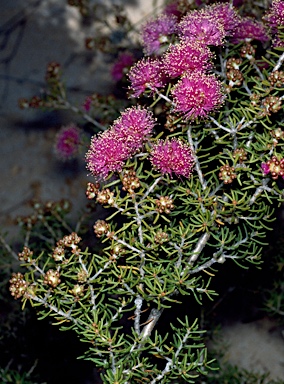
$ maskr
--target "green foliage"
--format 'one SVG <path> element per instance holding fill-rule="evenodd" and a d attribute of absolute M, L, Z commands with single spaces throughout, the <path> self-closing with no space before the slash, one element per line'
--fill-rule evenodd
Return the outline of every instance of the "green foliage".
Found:
<path fill-rule="evenodd" d="M 245 269 L 251 264 L 259 266 L 268 231 L 272 229 L 275 212 L 284 199 L 280 161 L 284 149 L 282 125 L 283 113 L 281 94 L 283 87 L 273 83 L 271 76 L 284 62 L 284 49 L 276 49 L 269 51 L 247 44 L 232 45 L 228 43 L 217 51 L 214 70 L 223 82 L 226 99 L 219 111 L 203 120 L 188 121 L 173 111 L 173 103 L 169 97 L 174 81 L 170 82 L 166 94 L 149 91 L 145 102 L 156 116 L 157 124 L 154 133 L 140 153 L 127 160 L 120 174 L 111 174 L 103 184 L 88 184 L 87 197 L 106 208 L 104 219 L 95 221 L 92 209 L 86 212 L 73 228 L 64 219 L 66 205 L 34 206 L 37 215 L 32 219 L 22 221 L 26 228 L 25 246 L 19 256 L 26 273 L 12 274 L 10 290 L 14 298 L 21 298 L 24 306 L 29 303 L 36 309 L 40 320 L 49 317 L 63 330 L 73 329 L 86 345 L 86 353 L 82 358 L 93 362 L 100 371 L 103 383 L 125 384 L 144 381 L 152 384 L 178 382 L 195 383 L 202 380 L 236 383 L 262 381 L 263 377 L 243 372 L 228 371 L 217 376 L 210 372 L 217 368 L 208 356 L 203 340 L 204 332 L 195 316 L 175 317 L 174 321 L 167 324 L 167 313 L 174 311 L 182 304 L 203 306 L 204 300 L 213 300 L 217 293 L 209 286 L 220 264 L 232 261 Z M 190 146 L 196 169 L 188 180 L 160 173 L 150 167 L 149 152 L 158 139 L 172 139 L 174 136 Z M 58 78 L 46 101 L 56 100 L 57 105 L 70 108 Z M 239 59 L 240 83 L 231 84 L 228 63 Z M 100 242 L 100 246 L 88 237 L 92 227 Z M 98 129 L 106 129 L 90 117 L 86 119 Z M 267 172 L 261 168 L 262 163 L 275 166 Z M 83 220 L 88 224 L 87 230 L 82 225 Z M 253 57 L 247 55 L 247 51 L 254 52 Z M 169 118 L 165 125 L 165 114 Z"/>
<path fill-rule="evenodd" d="M 38 384 L 34 381 L 30 381 L 30 373 L 24 373 L 22 374 L 16 371 L 7 369 L 1 369 L 0 367 L 0 375 L 1 383 L 6 384 L 6 383 L 17 384 Z M 46 383 L 42 383 L 40 384 L 44 384 Z"/>

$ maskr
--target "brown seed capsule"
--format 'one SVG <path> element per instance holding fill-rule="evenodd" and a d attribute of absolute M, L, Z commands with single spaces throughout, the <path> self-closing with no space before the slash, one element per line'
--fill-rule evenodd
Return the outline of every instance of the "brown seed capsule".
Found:
<path fill-rule="evenodd" d="M 228 59 L 226 63 L 226 67 L 228 71 L 229 71 L 233 69 L 234 69 L 238 70 L 242 62 L 242 59 L 240 58 L 234 58 L 232 57 Z"/>
<path fill-rule="evenodd" d="M 23 251 L 20 253 L 18 253 L 18 257 L 20 261 L 24 261 L 26 262 L 32 259 L 33 253 L 28 247 L 24 246 Z"/>
<path fill-rule="evenodd" d="M 101 204 L 105 204 L 112 205 L 114 204 L 114 200 L 113 198 L 114 194 L 115 193 L 111 192 L 108 188 L 97 192 L 97 196 L 96 201 Z"/>
<path fill-rule="evenodd" d="M 9 289 L 12 296 L 16 299 L 17 299 L 23 296 L 27 290 L 28 284 L 24 279 L 24 276 L 20 273 L 13 273 L 11 278 L 9 282 L 10 282 L 10 286 Z"/>
<path fill-rule="evenodd" d="M 269 96 L 265 98 L 264 98 L 262 102 L 263 109 L 265 110 L 267 115 L 270 115 L 271 113 L 275 113 L 279 111 L 282 107 L 282 103 L 280 98 L 276 96 Z"/>
<path fill-rule="evenodd" d="M 86 195 L 89 200 L 90 200 L 96 197 L 97 193 L 99 192 L 100 184 L 98 183 L 95 184 L 88 182 L 87 186 Z"/>
<path fill-rule="evenodd" d="M 51 269 L 47 271 L 44 277 L 44 284 L 47 284 L 54 288 L 58 286 L 60 284 L 61 280 L 60 281 L 60 276 L 59 272 L 52 269 Z"/>
<path fill-rule="evenodd" d="M 85 270 L 81 269 L 78 273 L 77 275 L 77 279 L 79 283 L 83 283 L 87 281 L 88 275 L 88 274 Z"/>
<path fill-rule="evenodd" d="M 65 250 L 63 246 L 58 246 L 54 248 L 52 256 L 54 260 L 59 262 L 64 260 L 65 252 Z"/>
<path fill-rule="evenodd" d="M 256 51 L 254 47 L 249 43 L 247 43 L 241 47 L 241 49 L 240 53 L 242 57 L 247 59 L 253 62 L 255 59 L 255 55 Z"/>
<path fill-rule="evenodd" d="M 277 180 L 279 176 L 284 177 L 284 158 L 280 160 L 275 156 L 272 156 L 271 160 L 267 160 L 266 164 L 269 170 L 268 172 L 270 172 L 273 179 L 276 180 Z"/>
<path fill-rule="evenodd" d="M 239 163 L 242 163 L 247 160 L 247 152 L 243 149 L 245 148 L 238 148 L 234 150 L 233 154 L 233 158 L 239 161 Z"/>
<path fill-rule="evenodd" d="M 284 71 L 277 71 L 279 70 L 272 72 L 268 77 L 268 79 L 272 87 L 277 87 L 279 88 L 284 86 Z"/>
<path fill-rule="evenodd" d="M 109 224 L 108 224 L 103 220 L 97 220 L 94 226 L 93 227 L 95 233 L 97 237 L 101 237 L 103 235 L 108 233 L 109 231 Z"/>
<path fill-rule="evenodd" d="M 226 74 L 227 78 L 229 81 L 229 87 L 233 88 L 233 87 L 242 85 L 243 80 L 243 76 L 241 72 L 237 69 L 230 69 Z"/>
<path fill-rule="evenodd" d="M 122 189 L 132 194 L 134 193 L 135 189 L 137 189 L 140 187 L 140 183 L 135 171 L 133 170 L 126 170 L 123 174 L 122 182 L 123 186 Z"/>
<path fill-rule="evenodd" d="M 225 165 L 220 168 L 219 177 L 219 179 L 224 181 L 225 184 L 229 184 L 233 182 L 233 181 L 236 177 L 236 174 L 234 173 L 235 169 L 234 167 L 230 167 L 229 165 Z"/>
<path fill-rule="evenodd" d="M 161 196 L 160 199 L 156 200 L 156 206 L 157 206 L 156 210 L 160 213 L 164 213 L 169 214 L 172 209 L 174 209 L 173 201 L 170 197 L 166 196 Z"/>
<path fill-rule="evenodd" d="M 74 285 L 73 289 L 71 290 L 70 291 L 71 294 L 75 296 L 76 299 L 78 299 L 83 296 L 84 292 L 84 286 L 79 284 L 75 284 L 77 285 Z"/>
<path fill-rule="evenodd" d="M 159 244 L 161 244 L 167 242 L 169 239 L 169 235 L 165 232 L 164 232 L 161 230 L 157 231 L 157 232 L 154 237 L 154 241 Z"/>

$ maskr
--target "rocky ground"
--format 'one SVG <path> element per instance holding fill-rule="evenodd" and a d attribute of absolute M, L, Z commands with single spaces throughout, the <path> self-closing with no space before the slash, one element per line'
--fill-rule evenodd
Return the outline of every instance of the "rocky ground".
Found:
<path fill-rule="evenodd" d="M 84 189 L 88 178 L 83 159 L 72 165 L 66 167 L 55 158 L 52 147 L 55 133 L 62 124 L 67 124 L 75 118 L 70 112 L 54 113 L 26 110 L 20 110 L 17 105 L 17 100 L 22 97 L 30 97 L 38 93 L 39 89 L 44 86 L 43 80 L 47 62 L 56 61 L 63 65 L 68 88 L 72 97 L 83 98 L 92 92 L 109 92 L 113 85 L 108 71 L 111 63 L 106 63 L 100 54 L 86 53 L 84 46 L 84 40 L 93 30 L 91 26 L 81 26 L 79 12 L 73 7 L 67 6 L 65 0 L 28 0 L 24 1 L 13 0 L 2 4 L 0 15 L 0 149 L 1 156 L 0 169 L 1 176 L 0 199 L 0 224 L 2 231 L 8 231 L 8 238 L 12 240 L 17 237 L 17 230 L 13 223 L 17 216 L 28 213 L 30 209 L 28 203 L 32 197 L 46 201 L 51 199 L 69 198 L 78 208 L 86 202 Z M 272 378 L 284 378 L 284 341 L 281 329 L 269 318 L 264 318 L 246 323 L 239 320 L 224 323 L 223 336 L 227 345 L 225 353 L 225 359 L 246 369 L 260 372 L 269 371 Z M 124 0 L 127 10 L 133 20 L 138 21 L 151 11 L 152 0 L 130 1 Z"/>

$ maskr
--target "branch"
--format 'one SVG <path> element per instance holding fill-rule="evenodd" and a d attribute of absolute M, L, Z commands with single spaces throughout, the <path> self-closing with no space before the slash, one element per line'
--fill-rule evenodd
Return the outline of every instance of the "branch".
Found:
<path fill-rule="evenodd" d="M 278 71 L 281 66 L 284 60 L 284 51 L 279 58 L 275 66 L 272 71 L 273 72 Z"/>
<path fill-rule="evenodd" d="M 78 114 L 82 115 L 83 118 L 101 130 L 104 131 L 107 129 L 106 127 L 102 125 L 97 121 L 87 114 L 82 112 L 79 108 L 72 105 L 69 102 L 58 96 L 57 97 L 58 101 L 63 105 L 61 106 L 66 107 L 64 108 L 69 109 Z"/>
<path fill-rule="evenodd" d="M 151 193 L 162 178 L 162 176 L 161 176 L 159 177 L 158 177 L 155 181 L 148 189 L 138 203 L 138 205 Z"/>
<path fill-rule="evenodd" d="M 176 364 L 174 364 L 174 360 L 176 362 L 180 353 L 182 349 L 186 343 L 191 333 L 191 329 L 189 328 L 183 338 L 180 344 L 175 353 L 174 358 L 175 359 L 167 359 L 169 360 L 166 365 L 163 371 L 154 379 L 150 382 L 150 384 L 154 384 L 163 379 L 165 375 L 167 375 L 171 370 L 171 368 L 176 366 Z"/>
<path fill-rule="evenodd" d="M 193 252 L 192 251 L 192 256 L 188 259 L 189 264 L 193 264 L 193 262 L 197 260 L 198 257 L 202 251 L 208 241 L 210 237 L 210 234 L 206 232 L 205 232 L 199 239 Z"/>
<path fill-rule="evenodd" d="M 164 308 L 162 308 L 159 310 L 155 308 L 153 308 L 150 313 L 146 323 L 147 323 L 144 327 L 141 333 L 141 342 L 139 346 L 140 348 L 141 346 L 141 345 L 146 338 L 150 336 L 153 329 L 157 323 L 162 313 Z"/>
<path fill-rule="evenodd" d="M 200 182 L 202 186 L 203 190 L 205 190 L 207 186 L 207 182 L 205 180 L 203 176 L 198 158 L 195 153 L 194 145 L 193 142 L 191 134 L 191 127 L 189 127 L 187 131 L 188 141 L 190 145 L 192 151 L 192 155 L 193 157 L 195 162 L 195 166 L 197 173 L 199 177 Z"/>
<path fill-rule="evenodd" d="M 83 322 L 79 321 L 71 316 L 70 314 L 64 312 L 53 305 L 49 303 L 45 300 L 40 298 L 37 296 L 31 295 L 27 293 L 25 295 L 31 300 L 35 301 L 41 304 L 45 307 L 47 307 L 52 311 L 56 313 L 66 319 L 66 321 L 70 321 L 77 325 L 80 323 L 83 325 Z"/>

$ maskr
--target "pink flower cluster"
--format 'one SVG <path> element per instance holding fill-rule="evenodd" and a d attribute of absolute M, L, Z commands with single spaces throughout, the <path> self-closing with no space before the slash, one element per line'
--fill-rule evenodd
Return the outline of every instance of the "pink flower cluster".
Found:
<path fill-rule="evenodd" d="M 263 163 L 261 164 L 261 168 L 264 176 L 270 174 L 272 178 L 272 179 L 277 180 L 279 176 L 283 178 L 284 180 L 284 158 L 280 159 L 279 160 L 276 156 L 272 156 L 272 158 L 265 163 Z"/>
<path fill-rule="evenodd" d="M 224 96 L 222 92 L 222 84 L 215 76 L 198 71 L 195 71 L 183 76 L 172 89 L 171 93 L 174 101 L 174 112 L 183 113 L 187 119 L 194 119 L 200 117 L 205 117 L 212 111 L 219 107 L 222 103 L 224 99 Z"/>
<path fill-rule="evenodd" d="M 176 77 L 179 81 L 172 89 L 171 93 L 173 97 L 173 110 L 189 119 L 204 117 L 221 106 L 224 99 L 224 93 L 220 83 L 215 75 L 209 75 L 208 71 L 213 67 L 212 60 L 214 56 L 208 46 L 212 45 L 217 46 L 223 44 L 226 37 L 231 37 L 239 24 L 240 18 L 234 8 L 229 3 L 223 4 L 218 3 L 199 10 L 190 11 L 178 22 L 176 17 L 169 18 L 167 13 L 145 24 L 142 30 L 142 40 L 146 54 L 159 53 L 161 57 L 154 59 L 144 58 L 137 62 L 129 71 L 130 88 L 132 97 L 138 97 L 147 92 L 151 94 L 158 91 L 169 83 Z M 169 38 L 170 34 L 175 34 L 179 39 L 177 43 L 172 44 Z M 164 53 L 161 52 L 160 45 L 163 39 Z"/>
<path fill-rule="evenodd" d="M 258 40 L 262 42 L 268 41 L 269 39 L 265 28 L 263 24 L 260 22 L 250 17 L 245 17 L 241 19 L 238 25 L 233 34 L 231 41 L 236 44 L 245 41 L 245 42 L 249 42 L 253 40 Z"/>
<path fill-rule="evenodd" d="M 156 91 L 160 88 L 165 84 L 165 75 L 162 70 L 161 63 L 158 59 L 143 58 L 143 59 L 139 61 L 133 66 L 128 74 L 129 79 L 131 83 L 131 88 L 133 92 L 133 97 L 138 97 L 146 91 L 148 88 L 152 93 Z"/>
<path fill-rule="evenodd" d="M 106 179 L 111 172 L 120 172 L 126 160 L 132 157 L 135 153 L 141 149 L 143 145 L 150 135 L 155 125 L 155 121 L 151 112 L 146 109 L 138 107 L 133 107 L 125 110 L 118 119 L 114 121 L 113 126 L 108 130 L 92 138 L 89 150 L 86 154 L 87 169 L 91 172 L 92 175 L 98 179 Z"/>
<path fill-rule="evenodd" d="M 132 66 L 134 62 L 134 58 L 132 54 L 130 53 L 125 52 L 121 54 L 120 54 L 118 58 L 113 65 L 111 69 L 111 75 L 114 81 L 120 81 L 123 77 L 128 71 L 131 66 Z"/>
<path fill-rule="evenodd" d="M 188 145 L 177 139 L 170 140 L 159 140 L 158 143 L 153 146 L 152 151 L 150 156 L 150 160 L 154 168 L 158 171 L 163 174 L 170 174 L 171 177 L 173 172 L 178 176 L 183 176 L 187 178 L 192 174 L 193 167 L 194 161 L 190 147 Z"/>
<path fill-rule="evenodd" d="M 186 72 L 190 72 L 196 70 L 204 71 L 212 67 L 211 58 L 212 60 L 213 55 L 209 48 L 206 46 L 201 45 L 195 42 L 190 42 L 186 39 L 182 40 L 180 44 L 171 45 L 165 54 L 163 58 L 163 70 L 169 77 L 174 78 L 180 76 Z"/>
<path fill-rule="evenodd" d="M 223 23 L 216 17 L 212 17 L 206 10 L 195 10 L 190 12 L 185 16 L 182 19 L 179 25 L 179 32 L 182 37 L 190 40 L 191 41 L 197 41 L 204 45 L 211 45 L 218 46 L 223 44 L 225 39 L 226 34 Z"/>
<path fill-rule="evenodd" d="M 144 51 L 146 55 L 159 54 L 160 50 L 164 43 L 169 42 L 171 36 L 176 32 L 177 28 L 177 18 L 172 14 L 161 14 L 158 18 L 147 21 L 141 28 L 141 41 L 143 48 L 144 46 Z"/>
<path fill-rule="evenodd" d="M 74 124 L 69 124 L 71 125 L 61 127 L 61 128 L 56 134 L 54 147 L 56 156 L 60 159 L 64 161 L 65 160 L 69 160 L 75 157 L 78 153 L 79 147 L 81 140 L 80 136 L 81 132 L 79 128 Z"/>
<path fill-rule="evenodd" d="M 263 18 L 264 20 L 267 24 L 273 37 L 274 37 L 273 44 L 275 46 L 284 46 L 284 42 L 280 40 L 278 28 L 282 26 L 283 28 L 284 24 L 284 1 L 282 0 L 273 0 L 270 8 L 267 12 Z"/>

